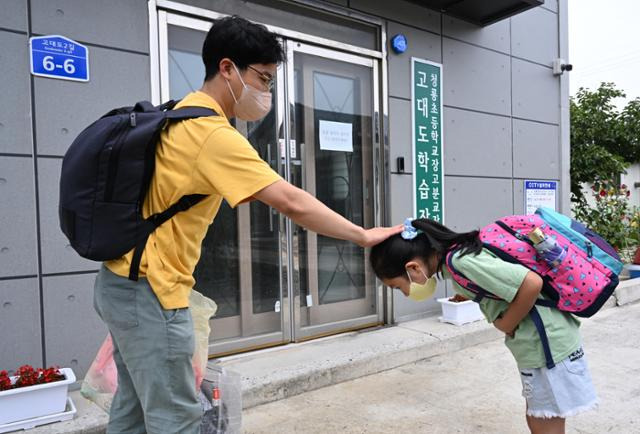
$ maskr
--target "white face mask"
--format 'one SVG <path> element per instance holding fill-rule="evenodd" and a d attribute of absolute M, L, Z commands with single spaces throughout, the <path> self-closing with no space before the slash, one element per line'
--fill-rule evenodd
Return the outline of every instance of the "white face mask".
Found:
<path fill-rule="evenodd" d="M 420 284 L 412 281 L 411 277 L 407 270 L 407 274 L 410 282 L 410 288 L 408 298 L 414 301 L 422 301 L 427 299 L 431 297 L 435 292 L 437 284 L 437 281 L 435 277 L 428 278 L 425 273 L 421 270 L 422 274 L 425 276 L 426 280 L 423 284 Z"/>
<path fill-rule="evenodd" d="M 229 89 L 235 102 L 234 111 L 237 118 L 247 121 L 256 121 L 266 116 L 271 109 L 272 96 L 270 91 L 261 91 L 251 86 L 246 85 L 234 63 L 234 68 L 238 74 L 244 88 L 239 98 L 236 97 L 230 85 L 228 80 L 226 80 Z"/>

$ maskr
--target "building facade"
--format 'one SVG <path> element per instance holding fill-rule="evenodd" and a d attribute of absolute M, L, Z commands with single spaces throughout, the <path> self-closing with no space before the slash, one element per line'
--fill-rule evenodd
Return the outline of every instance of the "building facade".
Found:
<path fill-rule="evenodd" d="M 552 61 L 567 56 L 567 0 L 516 1 L 500 10 L 464 7 L 465 2 L 356 0 L 315 1 L 157 0 L 6 0 L 0 18 L 0 92 L 3 96 L 0 118 L 0 369 L 13 369 L 22 364 L 71 366 L 81 379 L 108 331 L 93 310 L 93 281 L 100 264 L 78 257 L 59 229 L 57 206 L 60 169 L 65 150 L 83 128 L 110 109 L 146 99 L 156 103 L 179 98 L 200 87 L 205 73 L 199 54 L 211 20 L 233 13 L 268 26 L 282 38 L 288 58 L 278 69 L 272 111 L 263 121 L 235 123 L 263 157 L 284 178 L 305 189 L 350 220 L 365 226 L 398 223 L 415 214 L 414 147 L 412 116 L 412 57 L 441 65 L 444 223 L 454 230 L 468 231 L 503 215 L 525 213 L 525 180 L 556 181 L 556 209 L 569 213 L 568 76 L 553 74 Z M 316 235 L 298 227 L 261 203 L 250 203 L 232 209 L 225 205 L 208 232 L 196 272 L 196 289 L 215 300 L 220 308 L 212 323 L 210 355 L 229 354 L 435 314 L 439 308 L 434 299 L 415 304 L 377 282 L 367 263 L 367 251 L 351 244 Z M 30 74 L 30 38 L 58 34 L 88 47 L 90 79 L 85 82 L 46 78 Z M 406 40 L 405 52 L 393 51 L 391 40 L 401 34 Z M 343 142 L 326 137 L 346 131 L 350 131 Z M 445 283 L 439 283 L 437 298 L 450 293 Z"/>

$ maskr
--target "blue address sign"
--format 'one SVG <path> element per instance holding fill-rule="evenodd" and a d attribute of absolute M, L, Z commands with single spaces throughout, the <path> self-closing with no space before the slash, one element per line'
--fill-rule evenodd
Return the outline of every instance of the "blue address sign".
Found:
<path fill-rule="evenodd" d="M 31 73 L 38 76 L 77 81 L 89 82 L 89 72 L 88 51 L 87 47 L 72 40 L 58 35 L 47 35 L 49 36 L 34 37 L 30 38 L 30 49 Z"/>

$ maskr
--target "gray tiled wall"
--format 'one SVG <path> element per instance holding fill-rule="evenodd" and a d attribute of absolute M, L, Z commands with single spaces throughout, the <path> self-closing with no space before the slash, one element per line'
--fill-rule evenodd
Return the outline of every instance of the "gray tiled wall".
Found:
<path fill-rule="evenodd" d="M 557 14 L 548 10 L 538 7 L 517 15 L 511 18 L 512 26 L 511 34 L 512 55 L 516 57 L 539 63 L 543 65 L 550 66 L 552 60 L 558 56 L 558 21 Z"/>
<path fill-rule="evenodd" d="M 84 376 L 101 344 L 108 333 L 106 326 L 94 312 L 93 307 L 93 287 L 95 274 L 50 276 L 43 278 L 43 284 L 44 321 L 46 341 L 45 348 L 48 364 L 71 367 L 79 379 Z"/>
<path fill-rule="evenodd" d="M 443 99 L 445 105 L 502 115 L 509 115 L 511 111 L 510 83 L 510 56 L 444 37 L 443 42 Z"/>
<path fill-rule="evenodd" d="M 560 114 L 560 90 L 559 79 L 552 75 L 551 68 L 513 58 L 512 94 L 513 106 L 513 116 L 523 119 L 540 121 L 558 125 Z"/>
<path fill-rule="evenodd" d="M 0 95 L 2 95 L 2 106 L 0 110 L 0 153 L 32 154 L 29 74 L 24 72 L 29 70 L 28 43 L 28 35 L 4 31 L 0 30 L 0 46 L 4 48 L 0 52 Z"/>
<path fill-rule="evenodd" d="M 2 351 L 0 351 L 0 369 L 13 370 L 24 364 L 41 367 L 43 363 L 40 306 L 39 286 L 37 277 L 36 278 L 18 279 L 0 280 L 0 330 L 2 334 Z"/>
<path fill-rule="evenodd" d="M 150 98 L 148 9 L 146 0 L 115 0 L 111 2 L 59 0 L 30 0 L 31 17 L 27 16 L 27 2 L 23 0 L 5 0 L 0 15 L 0 93 L 3 99 L 0 108 L 0 202 L 3 206 L 0 215 L 0 329 L 2 333 L 2 350 L 0 354 L 0 369 L 14 369 L 22 364 L 71 366 L 82 379 L 107 331 L 92 307 L 93 281 L 98 264 L 79 257 L 70 247 L 59 229 L 57 211 L 59 175 L 62 157 L 73 139 L 85 126 L 115 106 L 128 105 L 138 100 Z M 28 40 L 30 36 L 60 33 L 89 47 L 90 81 L 86 83 L 34 77 L 29 74 Z"/>
<path fill-rule="evenodd" d="M 26 32 L 27 28 L 27 2 L 23 0 L 4 0 L 2 3 L 2 14 L 0 14 L 0 28 L 2 28 Z"/>
<path fill-rule="evenodd" d="M 444 164 L 447 175 L 497 177 L 511 177 L 513 168 L 511 155 L 512 147 L 512 134 L 511 121 L 508 117 L 498 116 L 455 108 L 445 107 L 443 115 L 444 125 Z"/>
<path fill-rule="evenodd" d="M 35 227 L 36 221 L 33 167 L 33 157 L 4 156 L 0 158 L 0 204 L 4 204 L 0 213 L 0 277 L 24 276 L 37 274 L 36 234 Z"/>
<path fill-rule="evenodd" d="M 519 178 L 559 179 L 560 174 L 559 159 L 559 150 L 557 139 L 559 133 L 557 125 L 545 124 L 533 121 L 528 121 L 517 119 L 513 119 L 513 143 L 514 177 Z"/>
<path fill-rule="evenodd" d="M 38 34 L 58 34 L 64 28 L 64 35 L 79 42 L 97 45 L 114 49 L 122 49 L 145 53 L 149 53 L 148 32 L 148 12 L 146 0 L 111 0 L 107 1 L 47 0 L 31 0 L 31 8 L 32 32 Z M 117 68 L 110 68 L 113 73 Z"/>
<path fill-rule="evenodd" d="M 510 20 L 504 20 L 486 27 L 480 27 L 449 16 L 443 16 L 443 36 L 469 43 L 477 46 L 494 50 L 506 54 L 510 54 L 511 47 L 510 44 Z"/>

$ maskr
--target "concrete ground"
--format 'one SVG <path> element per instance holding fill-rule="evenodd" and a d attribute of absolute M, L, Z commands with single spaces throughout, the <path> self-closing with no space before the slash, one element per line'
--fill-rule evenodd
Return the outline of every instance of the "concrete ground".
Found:
<path fill-rule="evenodd" d="M 243 416 L 244 433 L 386 433 L 527 433 L 519 376 L 514 360 L 499 339 L 439 356 L 245 410 Z M 601 400 L 600 409 L 567 420 L 567 433 L 640 433 L 640 302 L 602 311 L 593 318 L 583 321 L 582 334 L 595 385 Z"/>
<path fill-rule="evenodd" d="M 471 432 L 512 433 L 527 432 L 517 370 L 496 329 L 482 320 L 459 327 L 440 322 L 433 316 L 393 326 L 355 332 L 209 361 L 209 367 L 219 364 L 241 374 L 244 425 L 246 433 L 403 433 L 426 432 L 442 433 Z M 597 316 L 584 322 L 585 345 L 603 405 L 600 411 L 569 420 L 569 432 L 589 432 L 640 433 L 640 423 L 635 411 L 640 408 L 640 380 L 638 376 L 640 363 L 640 278 L 622 282 Z M 76 391 L 69 393 L 78 410 L 72 421 L 49 424 L 30 430 L 28 434 L 104 434 L 108 416 L 100 407 L 84 398 Z"/>

